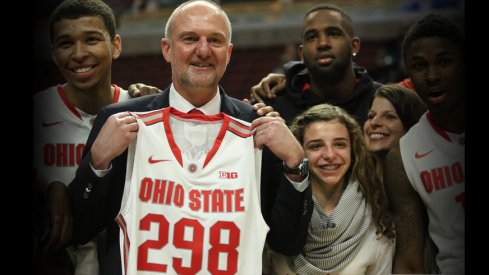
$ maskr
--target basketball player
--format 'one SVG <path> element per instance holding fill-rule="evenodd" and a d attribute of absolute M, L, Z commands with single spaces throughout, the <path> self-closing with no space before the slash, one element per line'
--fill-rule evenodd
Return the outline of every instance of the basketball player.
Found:
<path fill-rule="evenodd" d="M 109 248 L 105 264 L 107 268 L 106 274 L 122 274 L 122 268 L 129 259 L 121 258 L 119 239 L 119 227 L 114 220 L 119 212 L 123 198 L 128 158 L 127 148 L 132 141 L 136 139 L 139 126 L 136 118 L 128 112 L 147 112 L 171 106 L 184 113 L 197 109 L 207 115 L 215 115 L 221 112 L 240 120 L 249 122 L 257 117 L 252 106 L 241 101 L 227 96 L 218 84 L 229 62 L 233 46 L 231 42 L 231 24 L 225 12 L 216 4 L 211 1 L 198 0 L 185 2 L 175 9 L 169 19 L 165 29 L 165 36 L 162 40 L 162 52 L 165 59 L 172 66 L 172 84 L 160 94 L 143 97 L 103 108 L 98 115 L 86 144 L 81 164 L 77 171 L 77 175 L 69 187 L 70 198 L 73 202 L 74 224 L 74 244 L 83 243 L 90 239 L 103 229 L 107 227 L 107 244 Z M 146 264 L 167 264 L 167 270 L 177 270 L 181 267 L 189 267 L 190 262 L 199 264 L 192 260 L 192 253 L 187 252 L 185 258 L 174 251 L 181 247 L 194 247 L 189 241 L 180 239 L 181 235 L 174 236 L 174 228 L 187 225 L 179 223 L 175 217 L 169 217 L 169 235 L 162 229 L 157 237 L 158 249 L 152 249 L 153 236 L 138 248 L 140 257 Z M 227 233 L 212 233 L 210 240 L 207 234 L 198 244 L 206 243 L 208 255 L 203 263 L 209 259 L 207 266 L 202 266 L 202 273 L 212 272 L 216 266 L 212 253 L 220 253 L 229 248 L 229 257 L 234 257 L 233 243 L 226 243 L 224 237 Z M 252 268 L 239 265 L 249 257 L 254 260 L 258 254 L 260 258 L 254 265 L 261 269 L 261 255 L 264 243 L 260 238 L 238 243 L 245 253 L 238 255 L 238 268 Z M 303 150 L 291 133 L 283 142 L 286 151 Z M 264 122 L 258 131 L 265 134 L 268 126 L 284 122 L 279 118 L 263 117 Z M 198 215 L 196 221 L 203 224 L 205 234 L 216 231 L 204 221 L 211 215 Z M 145 254 L 147 250 L 157 253 L 168 253 L 165 259 L 174 255 L 175 259 L 170 262 L 153 258 L 152 254 Z M 301 159 L 289 158 L 282 158 L 289 167 L 297 167 Z M 225 144 L 226 154 L 241 155 L 242 148 L 230 148 Z M 261 236 L 264 226 L 258 224 L 257 236 Z M 150 148 L 156 152 L 164 144 L 158 144 Z M 189 215 L 182 209 L 180 213 L 174 211 L 173 215 Z M 144 159 L 154 162 L 159 156 Z M 269 184 L 262 174 L 261 182 Z M 248 220 L 244 226 L 251 226 L 252 220 Z M 175 168 L 167 172 L 179 174 Z M 239 164 L 236 172 L 243 168 Z M 251 200 L 252 194 L 249 199 L 257 204 L 258 200 Z M 228 268 L 219 266 L 220 271 Z M 192 222 L 193 226 L 198 227 L 197 223 Z M 240 226 L 239 230 L 248 231 Z M 250 256 L 252 250 L 256 255 Z M 247 165 L 254 166 L 252 161 Z M 144 261 L 145 256 L 151 257 Z M 202 189 L 196 185 L 196 190 Z M 168 240 L 168 246 L 163 246 Z"/>
<path fill-rule="evenodd" d="M 415 89 L 429 109 L 412 128 L 401 138 L 399 147 L 395 148 L 387 155 L 384 172 L 384 184 L 391 203 L 396 225 L 396 249 L 392 273 L 423 273 L 423 232 L 424 224 L 423 213 L 426 209 L 429 220 L 428 231 L 439 251 L 436 260 L 442 274 L 465 274 L 465 206 L 464 202 L 465 190 L 465 162 L 464 157 L 465 149 L 464 54 L 464 36 L 460 27 L 450 20 L 440 15 L 430 14 L 414 24 L 407 32 L 403 41 L 403 56 L 406 67 Z"/>
<path fill-rule="evenodd" d="M 45 251 L 55 251 L 66 246 L 71 238 L 71 225 L 72 221 L 66 187 L 72 180 L 80 162 L 83 149 L 97 112 L 101 107 L 130 98 L 126 91 L 111 83 L 111 69 L 112 61 L 118 58 L 121 52 L 121 37 L 115 33 L 115 21 L 113 12 L 104 2 L 97 0 L 67 0 L 60 4 L 51 15 L 49 23 L 53 59 L 67 83 L 60 85 L 56 85 L 34 95 L 34 163 L 38 176 L 37 180 L 47 193 L 47 201 L 50 219 L 48 237 Z M 95 241 L 91 241 L 76 248 L 68 248 L 75 270 L 75 274 L 100 274 Z"/>

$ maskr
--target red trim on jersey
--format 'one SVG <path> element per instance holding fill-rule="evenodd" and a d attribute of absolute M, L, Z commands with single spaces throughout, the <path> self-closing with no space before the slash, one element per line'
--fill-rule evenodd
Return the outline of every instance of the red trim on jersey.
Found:
<path fill-rule="evenodd" d="M 231 119 L 229 125 L 228 130 L 240 137 L 245 138 L 252 136 L 253 134 L 250 129 L 250 127 L 243 124 L 233 119 Z M 240 131 L 243 130 L 245 131 Z"/>
<path fill-rule="evenodd" d="M 64 90 L 62 86 L 58 84 L 57 87 L 58 94 L 59 94 L 62 100 L 68 109 L 77 117 L 81 120 L 83 120 L 81 116 L 74 105 L 70 102 L 66 95 Z"/>
<path fill-rule="evenodd" d="M 162 121 L 163 119 L 163 114 L 162 110 L 156 110 L 158 111 L 154 111 L 144 114 L 139 114 L 138 116 L 145 124 L 146 125 L 151 125 Z"/>
<path fill-rule="evenodd" d="M 174 139 L 173 136 L 171 129 L 169 120 L 170 110 L 174 108 L 171 107 L 163 109 L 163 120 L 165 131 L 165 133 L 171 149 L 176 159 L 180 165 L 182 168 L 183 166 L 183 162 L 181 152 Z"/>
<path fill-rule="evenodd" d="M 206 166 L 217 152 L 221 144 L 229 124 L 230 118 L 227 114 L 221 113 L 214 115 L 209 115 L 190 113 L 183 113 L 172 107 L 167 108 L 163 109 L 163 121 L 166 135 L 171 149 L 175 157 L 179 163 L 181 167 L 183 167 L 183 163 L 181 151 L 177 145 L 174 139 L 173 134 L 171 130 L 169 119 L 170 114 L 183 119 L 192 119 L 202 121 L 208 121 L 212 122 L 217 121 L 222 121 L 221 128 L 214 142 L 213 146 L 206 156 L 206 158 L 204 161 L 203 168 Z"/>
<path fill-rule="evenodd" d="M 428 121 L 436 133 L 437 133 L 445 139 L 450 142 L 452 142 L 450 138 L 446 132 L 443 129 L 436 125 L 432 119 L 429 110 L 426 115 Z"/>
<path fill-rule="evenodd" d="M 230 121 L 230 117 L 229 116 L 222 113 L 219 113 L 224 116 L 221 128 L 216 138 L 213 146 L 207 155 L 203 165 L 203 168 L 207 167 L 206 166 L 217 152 L 221 144 L 227 129 Z"/>
<path fill-rule="evenodd" d="M 414 86 L 410 78 L 405 78 L 405 79 L 397 83 L 397 85 L 404 87 L 413 91 L 415 90 Z"/>
<path fill-rule="evenodd" d="M 244 124 L 236 120 L 231 118 L 231 122 L 235 125 L 247 131 L 251 131 L 250 128 L 250 126 Z"/>
<path fill-rule="evenodd" d="M 112 83 L 112 87 L 114 87 L 114 95 L 112 101 L 112 103 L 117 103 L 119 101 L 120 93 L 120 89 L 117 85 L 113 84 Z"/>
<path fill-rule="evenodd" d="M 142 113 L 138 114 L 139 117 L 143 119 L 152 116 L 157 113 L 161 113 L 162 115 L 162 109 L 158 109 L 160 110 L 155 110 L 150 112 L 144 113 Z"/>
<path fill-rule="evenodd" d="M 127 274 L 127 260 L 130 247 L 130 241 L 128 237 L 127 228 L 127 226 L 123 216 L 120 213 L 115 219 L 116 221 L 119 225 L 124 234 L 124 241 L 123 248 L 124 260 L 123 258 L 124 264 L 123 264 L 125 272 L 123 273 Z"/>
<path fill-rule="evenodd" d="M 62 100 L 68 109 L 77 117 L 81 120 L 83 120 L 80 114 L 72 103 L 67 97 L 62 85 L 58 84 L 57 87 L 58 94 L 59 94 Z M 115 89 L 113 98 L 111 103 L 116 103 L 119 101 L 120 95 L 120 87 L 114 84 L 111 85 L 115 88 L 113 89 Z"/>
<path fill-rule="evenodd" d="M 223 113 L 219 113 L 214 115 L 206 115 L 203 113 L 196 113 L 198 112 L 190 113 L 184 113 L 172 107 L 168 107 L 171 109 L 170 112 L 171 114 L 183 119 L 197 120 L 202 121 L 206 121 L 211 122 L 220 121 L 224 119 L 224 117 Z"/>

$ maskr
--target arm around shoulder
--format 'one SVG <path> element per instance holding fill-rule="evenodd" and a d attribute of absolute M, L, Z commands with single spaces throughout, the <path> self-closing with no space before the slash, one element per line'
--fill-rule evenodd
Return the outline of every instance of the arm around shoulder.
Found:
<path fill-rule="evenodd" d="M 413 188 L 406 174 L 402 160 L 399 147 L 396 147 L 389 152 L 386 158 L 383 177 L 384 177 L 384 185 L 391 209 L 394 218 L 396 234 L 396 245 L 392 271 L 394 273 L 424 273 L 423 268 L 424 224 L 423 218 L 424 212 L 424 206 L 418 194 Z"/>

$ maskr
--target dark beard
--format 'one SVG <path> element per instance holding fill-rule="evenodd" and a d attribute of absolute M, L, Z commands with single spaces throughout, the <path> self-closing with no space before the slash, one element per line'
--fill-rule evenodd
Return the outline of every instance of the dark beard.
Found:
<path fill-rule="evenodd" d="M 348 67 L 347 64 L 334 63 L 329 66 L 325 67 L 321 67 L 316 65 L 311 65 L 305 62 L 305 64 L 309 71 L 311 79 L 314 79 L 316 83 L 322 84 L 330 86 L 334 86 L 341 82 L 345 75 Z"/>

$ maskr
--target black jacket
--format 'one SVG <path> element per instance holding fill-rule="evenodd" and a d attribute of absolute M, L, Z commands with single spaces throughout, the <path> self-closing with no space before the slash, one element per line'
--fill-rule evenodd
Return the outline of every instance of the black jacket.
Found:
<path fill-rule="evenodd" d="M 279 112 L 289 125 L 295 117 L 312 106 L 325 103 L 341 107 L 356 119 L 362 127 L 367 118 L 370 105 L 375 91 L 381 84 L 373 81 L 364 68 L 353 63 L 356 80 L 356 85 L 350 96 L 346 99 L 322 101 L 310 90 L 309 72 L 302 62 L 291 61 L 284 65 L 286 78 L 286 91 L 271 100 L 266 99 L 265 103 Z M 308 228 L 313 208 L 312 193 L 310 185 L 304 192 L 298 192 L 283 175 L 282 166 L 274 165 L 274 174 L 282 174 L 280 186 L 276 194 L 271 195 L 267 202 L 270 215 L 268 223 L 271 230 L 267 236 L 267 242 L 273 250 L 286 255 L 298 255 L 302 250 L 307 238 Z"/>
<path fill-rule="evenodd" d="M 303 63 L 298 61 L 290 61 L 284 65 L 286 80 L 286 88 L 285 92 L 280 94 L 275 98 L 271 100 L 265 100 L 266 104 L 273 107 L 275 111 L 278 111 L 282 117 L 286 120 L 287 124 L 291 123 L 294 117 L 311 107 L 319 104 L 326 103 L 342 108 L 355 118 L 362 128 L 367 118 L 369 107 L 375 91 L 381 84 L 372 80 L 365 69 L 353 63 L 353 67 L 356 79 L 356 85 L 350 96 L 341 100 L 333 100 L 322 101 L 308 88 L 304 89 L 306 84 L 310 84 L 309 73 L 307 69 Z"/>
<path fill-rule="evenodd" d="M 68 189 L 74 220 L 74 228 L 72 244 L 76 245 L 86 243 L 107 227 L 107 234 L 105 262 L 102 274 L 121 274 L 121 270 L 119 246 L 119 228 L 114 219 L 119 212 L 124 188 L 126 170 L 127 150 L 112 161 L 112 167 L 109 173 L 100 179 L 95 175 L 89 164 L 91 147 L 106 120 L 113 114 L 124 111 L 147 111 L 154 110 L 169 106 L 169 87 L 160 94 L 141 97 L 104 107 L 98 114 L 85 146 L 82 157 L 82 161 L 76 173 L 76 177 L 70 184 Z M 264 206 L 269 194 L 277 193 L 269 191 L 269 188 L 277 188 L 280 183 L 280 177 L 269 173 L 273 170 L 267 166 L 281 163 L 279 159 L 272 155 L 269 150 L 264 150 L 262 163 L 261 192 L 261 199 Z M 221 105 L 220 111 L 237 118 L 250 122 L 257 117 L 256 112 L 252 110 L 252 106 L 241 101 L 227 96 L 220 87 Z"/>

